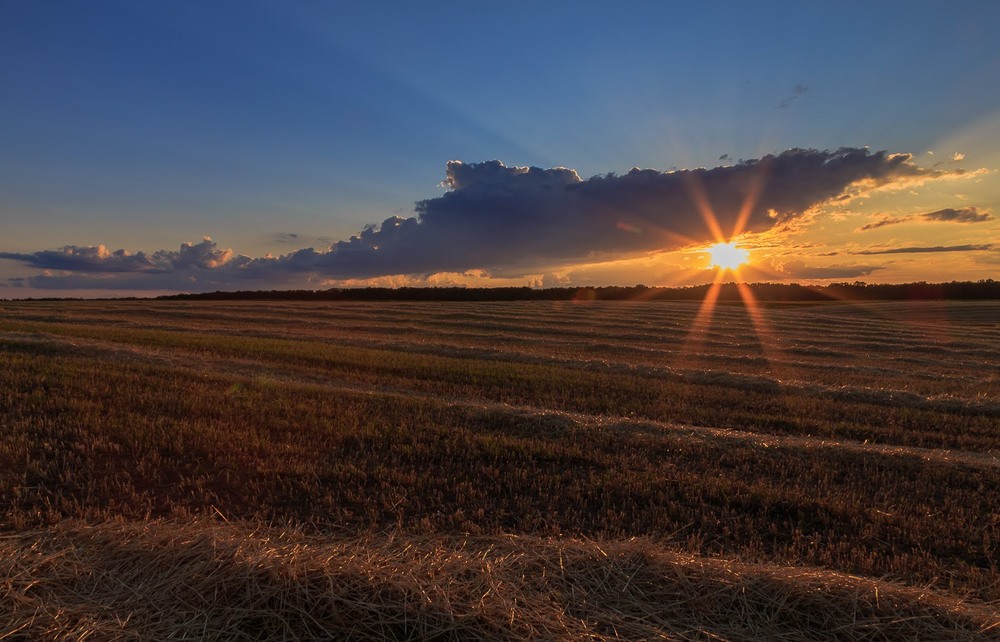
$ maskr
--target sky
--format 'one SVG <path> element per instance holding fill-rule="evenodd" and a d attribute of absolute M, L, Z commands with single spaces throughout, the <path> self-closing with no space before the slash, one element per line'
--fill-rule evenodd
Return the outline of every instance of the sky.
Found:
<path fill-rule="evenodd" d="M 680 286 L 717 280 L 708 246 L 729 240 L 748 250 L 750 261 L 727 279 L 808 283 L 978 280 L 1000 276 L 1000 2 L 518 2 L 494 3 L 0 0 L 0 297 L 153 295 L 174 292 L 413 285 Z"/>

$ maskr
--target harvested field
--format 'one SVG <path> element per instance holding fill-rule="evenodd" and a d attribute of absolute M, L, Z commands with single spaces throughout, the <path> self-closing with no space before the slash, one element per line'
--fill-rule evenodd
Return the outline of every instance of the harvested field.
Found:
<path fill-rule="evenodd" d="M 1000 639 L 1000 302 L 954 302 L 717 306 L 710 318 L 695 304 L 665 302 L 371 303 L 65 301 L 0 303 L 0 481 L 4 560 L 0 636 L 131 638 L 156 630 L 156 637 L 313 637 L 413 639 L 605 638 L 648 639 Z"/>

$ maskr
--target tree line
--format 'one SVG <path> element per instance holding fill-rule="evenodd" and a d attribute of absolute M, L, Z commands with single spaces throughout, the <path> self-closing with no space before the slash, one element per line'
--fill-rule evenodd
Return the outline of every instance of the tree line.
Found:
<path fill-rule="evenodd" d="M 622 286 L 533 288 L 529 287 L 408 287 L 393 288 L 377 287 L 351 288 L 334 288 L 321 290 L 221 291 L 157 296 L 157 300 L 283 300 L 306 301 L 628 301 L 632 300 L 677 301 L 702 301 L 712 285 L 676 287 L 635 286 Z M 886 300 L 987 300 L 1000 299 L 1000 281 L 988 279 L 974 282 L 958 282 L 936 283 L 918 282 L 901 284 L 835 283 L 821 286 L 771 283 L 747 284 L 758 301 L 779 302 L 863 301 Z M 726 302 L 743 301 L 739 286 L 734 282 L 719 285 L 718 301 Z"/>

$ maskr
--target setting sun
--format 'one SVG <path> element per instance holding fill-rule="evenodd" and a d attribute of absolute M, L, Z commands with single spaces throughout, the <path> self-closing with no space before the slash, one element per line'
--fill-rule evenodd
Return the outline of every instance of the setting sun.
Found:
<path fill-rule="evenodd" d="M 723 270 L 734 270 L 749 261 L 749 251 L 736 246 L 735 242 L 717 243 L 706 249 L 711 258 L 712 265 Z"/>

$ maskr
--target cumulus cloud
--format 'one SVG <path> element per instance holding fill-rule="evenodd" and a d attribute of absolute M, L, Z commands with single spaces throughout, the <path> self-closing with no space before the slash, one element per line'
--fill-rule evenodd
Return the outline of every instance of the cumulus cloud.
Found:
<path fill-rule="evenodd" d="M 66 246 L 58 250 L 46 250 L 28 254 L 22 253 L 0 252 L 0 259 L 7 259 L 22 262 L 31 267 L 72 271 L 117 273 L 126 272 L 161 272 L 166 266 L 155 266 L 148 256 L 141 252 L 133 254 L 123 250 L 109 252 L 104 245 L 90 247 Z"/>
<path fill-rule="evenodd" d="M 663 172 L 636 168 L 623 175 L 608 174 L 584 180 L 569 168 L 509 167 L 497 160 L 480 163 L 447 162 L 444 195 L 416 202 L 414 217 L 393 216 L 325 249 L 305 248 L 277 257 L 251 258 L 218 248 L 211 240 L 182 245 L 179 251 L 161 251 L 149 254 L 74 246 L 28 254 L 2 253 L 1 257 L 53 272 L 34 285 L 45 288 L 70 274 L 100 284 L 113 282 L 106 275 L 126 273 L 143 277 L 151 289 L 174 287 L 189 289 L 275 284 L 374 278 L 389 275 L 427 275 L 444 272 L 459 273 L 476 270 L 513 276 L 573 263 L 592 262 L 673 250 L 715 239 L 703 215 L 712 211 L 723 235 L 736 231 L 760 232 L 793 222 L 822 204 L 845 201 L 862 193 L 971 174 L 961 170 L 922 169 L 909 155 L 855 148 L 831 150 L 795 149 L 727 166 Z"/>
<path fill-rule="evenodd" d="M 183 243 L 177 251 L 161 250 L 151 254 L 140 252 L 131 253 L 125 250 L 109 251 L 102 245 L 88 247 L 66 246 L 59 250 L 46 250 L 28 254 L 3 252 L 0 258 L 18 261 L 43 270 L 41 275 L 8 279 L 8 285 L 16 287 L 30 287 L 50 289 L 198 290 L 228 287 L 259 275 L 248 270 L 248 266 L 274 259 L 257 259 L 235 254 L 229 249 L 220 249 L 214 241 L 206 236 L 200 243 Z"/>
<path fill-rule="evenodd" d="M 611 174 L 583 180 L 573 170 L 508 167 L 499 161 L 474 164 L 448 162 L 444 185 L 452 190 L 442 196 L 417 202 L 415 218 L 392 217 L 346 241 L 335 243 L 328 253 L 315 257 L 317 271 L 343 277 L 375 276 L 390 273 L 420 273 L 535 265 L 605 255 L 622 255 L 674 249 L 713 238 L 702 216 L 703 204 L 714 213 L 724 234 L 733 231 L 745 202 L 749 205 L 743 231 L 763 231 L 790 220 L 829 200 L 847 198 L 851 188 L 862 183 L 868 191 L 901 181 L 912 182 L 962 174 L 921 168 L 907 155 L 848 148 L 831 151 L 795 149 L 730 166 L 668 172 L 639 168 L 619 176 Z"/>
<path fill-rule="evenodd" d="M 131 253 L 122 249 L 111 252 L 103 245 L 84 247 L 69 245 L 57 250 L 46 250 L 28 254 L 20 253 L 0 252 L 0 258 L 19 261 L 33 267 L 51 270 L 92 273 L 136 273 L 151 274 L 216 269 L 232 260 L 232 250 L 219 250 L 211 239 L 207 237 L 197 244 L 183 243 L 178 251 L 161 251 L 148 255 L 142 252 Z"/>
<path fill-rule="evenodd" d="M 943 246 L 917 247 L 907 247 L 880 249 L 866 250 L 855 252 L 855 254 L 862 255 L 872 255 L 893 254 L 916 253 L 960 252 L 979 251 L 987 251 L 993 248 L 993 244 L 975 245 L 967 245 Z"/>

